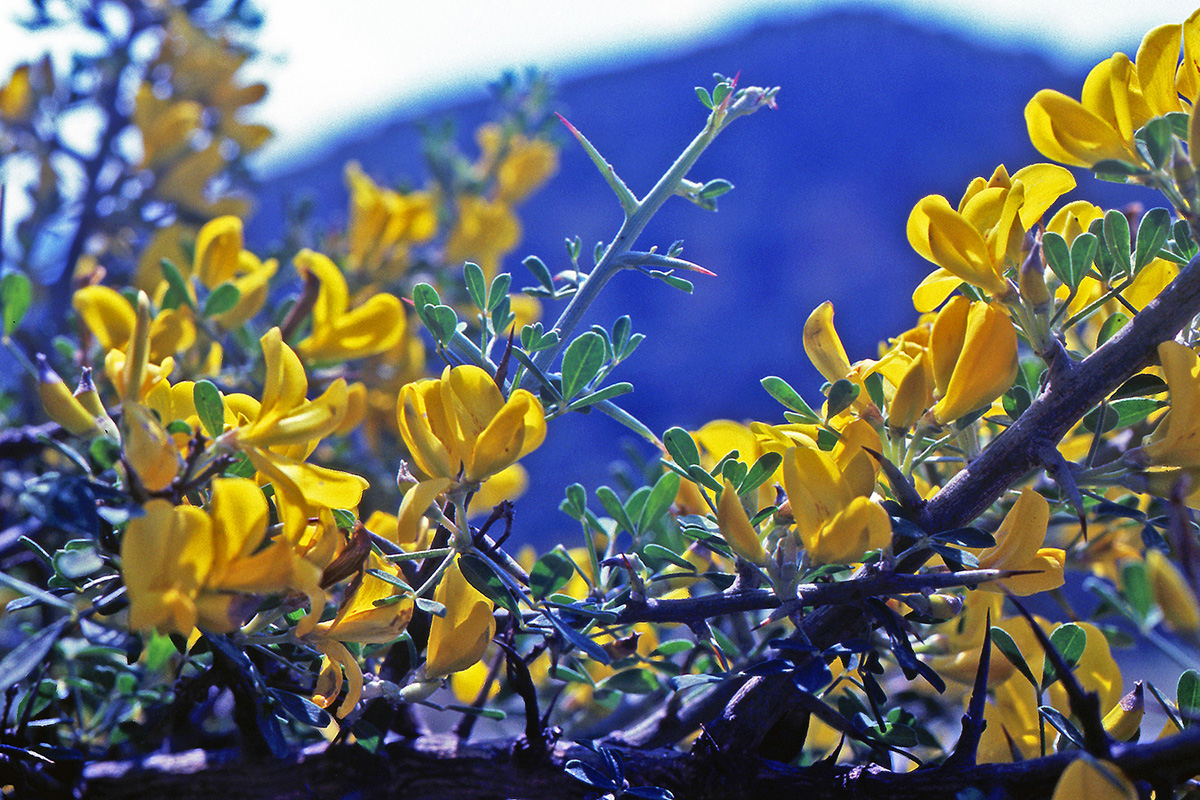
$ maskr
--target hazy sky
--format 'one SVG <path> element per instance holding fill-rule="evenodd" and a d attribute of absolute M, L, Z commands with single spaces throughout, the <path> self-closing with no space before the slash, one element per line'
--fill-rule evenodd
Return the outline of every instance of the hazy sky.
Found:
<path fill-rule="evenodd" d="M 633 60 L 686 49 L 733 34 L 759 19 L 782 15 L 810 14 L 823 8 L 856 4 L 824 0 L 437 0 L 256 0 L 268 19 L 259 41 L 265 56 L 247 72 L 270 83 L 271 92 L 257 116 L 277 130 L 277 138 L 264 152 L 260 166 L 266 169 L 297 150 L 375 119 L 383 119 L 400 106 L 421 106 L 458 90 L 478 92 L 505 69 L 535 65 L 559 77 L 624 58 Z M 1132 52 L 1145 31 L 1156 25 L 1185 19 L 1200 0 L 1155 0 L 1154 4 L 1115 0 L 860 0 L 856 5 L 897 9 L 913 20 L 923 20 L 1008 46 L 1038 49 L 1050 57 L 1081 68 L 1119 49 Z M 37 57 L 48 44 L 66 50 L 64 38 L 29 37 L 12 24 L 9 11 L 0 12 L 0 72 L 6 73 L 17 60 Z M 0 9 L 25 10 L 25 2 L 0 0 Z"/>
<path fill-rule="evenodd" d="M 636 58 L 690 47 L 734 32 L 760 18 L 847 5 L 816 0 L 603 0 L 443 0 L 433 3 L 403 0 L 258 0 L 268 19 L 261 43 L 266 52 L 281 57 L 258 67 L 273 88 L 261 114 L 280 134 L 267 158 L 268 165 L 315 137 L 332 135 L 375 114 L 382 117 L 399 105 L 432 100 L 456 88 L 479 89 L 507 68 L 535 65 L 560 75 L 618 57 Z M 1156 25 L 1185 20 L 1200 0 L 1156 0 L 1153 4 L 1114 0 L 871 0 L 857 5 L 894 8 L 915 19 L 924 19 L 992 41 L 1040 49 L 1050 57 L 1082 66 L 1118 50 L 1133 52 L 1143 33 Z"/>

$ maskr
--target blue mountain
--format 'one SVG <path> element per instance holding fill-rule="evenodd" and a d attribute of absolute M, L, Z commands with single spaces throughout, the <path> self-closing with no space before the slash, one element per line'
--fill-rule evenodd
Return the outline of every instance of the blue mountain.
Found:
<path fill-rule="evenodd" d="M 566 116 L 590 139 L 638 194 L 645 192 L 701 127 L 706 113 L 691 89 L 712 83 L 712 75 L 740 73 L 742 85 L 781 85 L 777 108 L 738 122 L 711 147 L 690 176 L 699 181 L 722 177 L 737 185 L 713 215 L 682 200 L 670 202 L 644 235 L 639 248 L 685 241 L 683 256 L 718 273 L 716 278 L 697 277 L 691 297 L 637 274 L 619 275 L 606 289 L 588 321 L 606 325 L 625 312 L 648 340 L 612 377 L 633 382 L 637 390 L 619 402 L 658 433 L 673 425 L 694 428 L 713 418 L 782 421 L 781 409 L 758 385 L 764 375 L 783 376 L 815 405 L 821 380 L 804 355 L 800 329 L 811 310 L 828 298 L 851 360 L 875 356 L 879 342 L 915 323 L 910 291 L 932 269 L 906 244 L 905 221 L 915 202 L 934 192 L 956 201 L 971 179 L 1005 163 L 1011 171 L 1043 159 L 1028 142 L 1022 109 L 1037 89 L 1054 88 L 1077 97 L 1085 74 L 1066 71 L 1033 51 L 999 48 L 878 11 L 847 10 L 778 19 L 682 55 L 567 80 L 557 88 Z M 353 158 L 376 178 L 422 180 L 417 117 L 403 114 L 279 175 L 262 186 L 263 205 L 248 232 L 253 247 L 266 248 L 282 231 L 284 200 L 309 197 L 319 223 L 344 222 L 346 201 L 342 166 Z M 556 420 L 545 446 L 524 461 L 539 482 L 518 505 L 518 537 L 541 542 L 559 540 L 574 523 L 556 510 L 563 486 L 578 481 L 591 488 L 611 481 L 606 469 L 633 434 L 595 412 Z M 587 246 L 612 237 L 620 222 L 619 208 L 587 157 L 569 141 L 557 177 L 521 209 L 526 235 L 511 263 L 517 287 L 532 282 L 518 262 L 524 254 L 538 253 L 554 272 L 567 266 L 563 237 L 579 235 Z M 1147 196 L 1082 175 L 1074 196 L 1115 207 Z M 425 113 L 420 118 L 452 118 L 467 132 L 486 117 L 488 100 L 472 100 Z"/>

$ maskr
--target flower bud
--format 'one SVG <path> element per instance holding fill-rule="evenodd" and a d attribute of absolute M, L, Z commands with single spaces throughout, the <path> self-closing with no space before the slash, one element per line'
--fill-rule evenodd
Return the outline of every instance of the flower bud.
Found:
<path fill-rule="evenodd" d="M 54 421 L 73 434 L 91 436 L 102 432 L 95 417 L 79 399 L 73 395 L 67 386 L 49 364 L 45 356 L 39 352 L 37 356 L 39 377 L 38 386 L 39 398 L 46 414 Z"/>
<path fill-rule="evenodd" d="M 148 491 L 155 492 L 165 489 L 176 477 L 182 464 L 182 460 L 172 438 L 149 408 L 137 402 L 125 402 L 122 408 L 123 443 L 125 459 Z"/>
<path fill-rule="evenodd" d="M 751 563 L 761 566 L 766 563 L 767 554 L 735 489 L 729 481 L 725 479 L 722 493 L 718 502 L 717 517 L 719 530 L 733 551 L 740 557 Z"/>
<path fill-rule="evenodd" d="M 1200 605 L 1178 568 L 1173 564 L 1167 556 L 1157 549 L 1148 549 L 1145 558 L 1149 580 L 1154 597 L 1170 627 L 1183 634 L 1194 635 L 1200 632 Z"/>
<path fill-rule="evenodd" d="M 1043 312 L 1049 305 L 1051 297 L 1045 282 L 1045 277 L 1041 254 L 1041 237 L 1032 231 L 1027 237 L 1033 239 L 1032 246 L 1029 251 L 1021 266 L 1019 276 L 1019 290 L 1021 296 L 1032 310 L 1036 312 Z"/>
<path fill-rule="evenodd" d="M 91 367 L 83 367 L 78 385 L 74 392 L 74 396 L 94 418 L 96 424 L 103 433 L 118 442 L 120 437 L 116 423 L 112 420 L 98 394 L 91 376 Z"/>

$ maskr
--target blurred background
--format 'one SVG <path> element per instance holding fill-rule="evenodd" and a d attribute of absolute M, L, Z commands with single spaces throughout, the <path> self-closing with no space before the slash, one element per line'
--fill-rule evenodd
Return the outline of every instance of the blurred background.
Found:
<path fill-rule="evenodd" d="M 264 19 L 245 78 L 267 82 L 271 91 L 252 116 L 277 134 L 252 160 L 259 203 L 247 225 L 247 248 L 264 253 L 281 241 L 288 209 L 304 202 L 318 227 L 341 228 L 348 216 L 344 164 L 355 159 L 378 184 L 421 186 L 427 181 L 419 124 L 450 124 L 465 153 L 476 151 L 470 135 L 492 110 L 487 85 L 507 70 L 547 72 L 555 87 L 555 106 L 596 145 L 636 194 L 644 193 L 703 125 L 706 113 L 692 87 L 713 85 L 713 73 L 740 74 L 740 85 L 781 86 L 777 109 L 737 123 L 706 153 L 690 177 L 702 181 L 724 177 L 736 186 L 713 215 L 683 201 L 669 203 L 638 244 L 644 249 L 684 240 L 683 256 L 717 273 L 717 278 L 697 278 L 691 297 L 635 274 L 617 276 L 587 319 L 606 326 L 624 312 L 648 339 L 612 376 L 637 388 L 619 402 L 658 434 L 674 424 L 693 429 L 714 418 L 781 422 L 781 409 L 758 385 L 765 375 L 783 376 L 816 405 L 821 380 L 804 355 L 800 330 L 811 309 L 830 299 L 851 361 L 875 356 L 879 342 L 915 324 L 910 292 L 930 268 L 906 244 L 904 222 L 917 199 L 934 192 L 956 201 L 973 177 L 1042 160 L 1028 142 L 1022 108 L 1035 91 L 1049 87 L 1077 96 L 1089 67 L 1119 49 L 1132 55 L 1146 29 L 1188 17 L 1194 0 L 1156 2 L 1153 7 L 1122 2 L 892 2 L 846 3 L 613 0 L 603 3 L 462 0 L 437 4 L 360 0 L 257 0 Z M 555 421 L 545 446 L 524 460 L 534 483 L 518 507 L 517 539 L 544 543 L 574 536 L 575 523 L 556 510 L 564 485 L 611 483 L 608 467 L 635 438 L 606 416 L 577 414 Z M 580 236 L 589 255 L 594 242 L 611 239 L 620 222 L 619 208 L 592 165 L 564 131 L 559 173 L 522 207 L 523 241 L 506 263 L 517 287 L 534 283 L 519 262 L 536 253 L 556 272 L 568 266 L 563 237 Z M 47 45 L 66 52 L 73 42 L 21 31 L 6 18 L 0 31 L 0 62 L 36 58 Z M 1079 176 L 1080 188 L 1069 197 L 1118 206 L 1137 197 L 1131 190 Z M 546 305 L 547 325 L 562 307 Z"/>

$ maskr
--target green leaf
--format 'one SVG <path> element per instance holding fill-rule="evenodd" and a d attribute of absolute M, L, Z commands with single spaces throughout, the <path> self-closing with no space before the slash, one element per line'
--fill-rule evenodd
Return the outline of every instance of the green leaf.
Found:
<path fill-rule="evenodd" d="M 1130 321 L 1130 317 L 1122 311 L 1115 312 L 1106 319 L 1097 335 L 1097 347 L 1101 346 L 1126 325 Z"/>
<path fill-rule="evenodd" d="M 349 531 L 353 529 L 357 521 L 354 513 L 347 509 L 336 509 L 331 509 L 335 522 L 336 527 L 340 530 Z"/>
<path fill-rule="evenodd" d="M 863 382 L 869 396 L 872 401 L 877 407 L 881 408 L 885 405 L 886 399 L 883 384 L 883 375 L 879 372 L 875 372 L 866 377 Z"/>
<path fill-rule="evenodd" d="M 188 289 L 187 281 L 173 262 L 165 258 L 160 261 L 160 265 L 164 278 L 168 284 L 168 289 L 160 306 L 165 309 L 177 308 L 181 304 L 185 304 L 198 313 L 199 311 Z"/>
<path fill-rule="evenodd" d="M 121 456 L 121 447 L 114 439 L 106 435 L 101 435 L 94 438 L 88 445 L 88 453 L 90 457 L 99 467 L 101 471 L 108 469 L 118 462 Z M 190 434 L 190 428 L 184 424 L 185 431 Z"/>
<path fill-rule="evenodd" d="M 1126 275 L 1131 275 L 1131 250 L 1130 231 L 1128 219 L 1120 210 L 1112 209 L 1105 214 L 1103 226 L 1104 239 L 1114 260 L 1116 268 Z"/>
<path fill-rule="evenodd" d="M 216 438 L 224 432 L 225 412 L 222 394 L 215 384 L 208 380 L 204 379 L 195 382 L 193 389 L 193 398 L 197 413 L 204 428 L 210 438 Z"/>
<path fill-rule="evenodd" d="M 1069 667 L 1073 667 L 1077 664 L 1083 653 L 1086 646 L 1087 634 L 1085 630 L 1074 623 L 1066 623 L 1057 627 L 1050 637 L 1050 643 L 1058 652 Z M 1057 678 L 1054 666 L 1049 659 L 1045 657 L 1043 665 L 1042 688 L 1046 687 L 1052 684 Z"/>
<path fill-rule="evenodd" d="M 723 179 L 716 179 L 706 182 L 697 195 L 704 200 L 713 200 L 727 193 L 735 188 L 731 182 Z"/>
<path fill-rule="evenodd" d="M 727 81 L 720 81 L 714 88 L 712 97 L 715 106 L 722 104 L 732 91 L 732 84 Z"/>
<path fill-rule="evenodd" d="M 669 273 L 656 270 L 650 270 L 651 277 L 660 280 L 673 288 L 684 292 L 688 294 L 692 294 L 694 290 L 693 282 Z"/>
<path fill-rule="evenodd" d="M 1068 718 L 1052 706 L 1043 705 L 1039 707 L 1039 714 L 1073 744 L 1080 748 L 1084 748 L 1084 738 L 1082 734 Z"/>
<path fill-rule="evenodd" d="M 641 510 L 637 523 L 637 534 L 643 533 L 655 524 L 673 503 L 678 492 L 680 481 L 680 476 L 673 472 L 665 472 L 657 481 L 649 493 Z"/>
<path fill-rule="evenodd" d="M 1164 401 L 1142 397 L 1132 397 L 1113 400 L 1107 403 L 1102 432 L 1107 432 L 1114 429 L 1127 427 L 1141 421 L 1154 411 L 1167 405 Z M 1097 407 L 1084 416 L 1082 421 L 1084 429 L 1093 433 L 1098 427 L 1100 407 Z"/>
<path fill-rule="evenodd" d="M 1144 144 L 1151 163 L 1158 167 L 1168 166 L 1173 150 L 1173 135 L 1170 121 L 1164 117 L 1157 117 L 1149 122 L 1135 137 Z"/>
<path fill-rule="evenodd" d="M 441 301 L 437 291 L 430 285 L 426 283 L 418 283 L 413 287 L 412 294 L 413 305 L 417 309 L 421 309 L 428 305 L 440 305 Z"/>
<path fill-rule="evenodd" d="M 721 469 L 720 473 L 723 479 L 728 481 L 734 487 L 735 491 L 739 491 L 737 487 L 740 487 L 748 474 L 749 467 L 744 463 L 738 460 L 732 458 L 728 458 L 721 463 Z"/>
<path fill-rule="evenodd" d="M 718 492 L 722 490 L 722 485 L 712 474 L 705 470 L 700 465 L 694 464 L 687 468 L 688 477 L 694 482 L 707 488 L 714 492 Z"/>
<path fill-rule="evenodd" d="M 25 274 L 15 271 L 6 271 L 0 279 L 0 312 L 3 318 L 3 336 L 10 336 L 17 328 L 23 320 L 32 302 L 32 285 L 29 279 Z"/>
<path fill-rule="evenodd" d="M 446 609 L 445 605 L 431 599 L 422 597 L 415 597 L 414 602 L 416 608 L 433 616 L 444 618 L 446 613 Z M 404 599 L 397 595 L 386 599 L 389 600 L 395 599 L 397 601 Z"/>
<path fill-rule="evenodd" d="M 104 567 L 104 562 L 100 557 L 93 543 L 86 541 L 81 542 L 87 546 L 70 549 L 63 549 L 56 552 L 53 558 L 53 564 L 56 573 L 70 581 L 85 577 L 94 573 Z"/>
<path fill-rule="evenodd" d="M 1086 232 L 1077 236 L 1071 244 L 1070 253 L 1072 277 L 1076 285 L 1087 272 L 1096 259 L 1099 246 L 1099 240 L 1092 232 Z"/>
<path fill-rule="evenodd" d="M 482 708 L 471 706 L 466 706 L 459 704 L 450 704 L 445 707 L 447 710 L 496 721 L 504 721 L 507 717 L 506 712 L 500 709 L 492 708 Z"/>
<path fill-rule="evenodd" d="M 820 422 L 820 417 L 787 382 L 781 378 L 773 376 L 769 376 L 759 381 L 764 389 L 775 399 L 791 411 L 801 415 L 808 422 Z"/>
<path fill-rule="evenodd" d="M 623 694 L 644 695 L 657 691 L 660 687 L 657 677 L 652 671 L 644 669 L 629 669 L 618 672 L 599 682 L 597 688 L 619 692 Z"/>
<path fill-rule="evenodd" d="M 608 515 L 617 522 L 618 530 L 622 529 L 632 534 L 636 533 L 636 526 L 624 506 L 615 493 L 610 487 L 601 485 L 596 491 L 597 498 L 601 503 Z"/>
<path fill-rule="evenodd" d="M 522 262 L 523 266 L 529 271 L 542 287 L 551 292 L 555 289 L 553 277 L 550 271 L 542 260 L 535 255 L 528 255 Z"/>
<path fill-rule="evenodd" d="M 697 86 L 695 89 L 696 94 L 700 101 L 707 109 L 712 110 L 714 107 L 714 102 L 709 92 L 705 87 Z"/>
<path fill-rule="evenodd" d="M 322 728 L 328 725 L 331 721 L 330 715 L 324 710 L 305 697 L 274 687 L 267 689 L 271 696 L 277 703 L 280 709 L 293 719 L 316 728 Z"/>
<path fill-rule="evenodd" d="M 696 574 L 696 567 L 683 557 L 672 550 L 656 543 L 650 543 L 644 547 L 642 553 L 644 559 L 652 561 L 666 561 L 685 570 L 693 574 Z"/>
<path fill-rule="evenodd" d="M 662 440 L 669 453 L 677 464 L 686 468 L 687 466 L 700 463 L 700 457 L 697 445 L 688 432 L 680 427 L 672 427 L 663 434 Z"/>
<path fill-rule="evenodd" d="M 1012 388 L 1001 397 L 1005 412 L 1011 420 L 1016 420 L 1031 404 L 1031 399 L 1028 390 L 1023 386 L 1019 384 L 1015 384 Z"/>
<path fill-rule="evenodd" d="M 488 297 L 485 278 L 482 269 L 475 263 L 469 261 L 464 264 L 464 279 L 469 296 L 476 307 L 481 310 L 486 310 Z"/>
<path fill-rule="evenodd" d="M 1146 373 L 1140 373 L 1131 377 L 1113 392 L 1112 399 L 1119 399 L 1125 397 L 1147 396 L 1161 394 L 1167 391 L 1168 387 L 1163 379 L 1157 376 Z"/>
<path fill-rule="evenodd" d="M 1145 214 L 1139 222 L 1137 233 L 1136 254 L 1134 265 L 1135 272 L 1139 271 L 1157 257 L 1165 244 L 1172 224 L 1169 212 L 1164 208 L 1154 208 Z"/>
<path fill-rule="evenodd" d="M 548 618 L 553 626 L 573 645 L 581 650 L 589 657 L 602 664 L 608 665 L 612 661 L 607 653 L 595 642 L 585 635 L 576 630 L 547 609 L 542 609 L 542 613 Z"/>
<path fill-rule="evenodd" d="M 1018 646 L 1009 634 L 1003 629 L 993 626 L 991 630 L 991 642 L 1021 674 L 1028 680 L 1035 690 L 1039 689 L 1039 685 Z"/>
<path fill-rule="evenodd" d="M 367 569 L 366 573 L 378 579 L 395 587 L 408 594 L 414 594 L 413 588 L 398 576 L 386 571 L 378 569 Z"/>
<path fill-rule="evenodd" d="M 581 334 L 567 346 L 562 363 L 562 394 L 565 400 L 570 400 L 590 382 L 598 373 L 604 362 L 605 349 L 603 339 L 596 332 L 588 331 Z"/>
<path fill-rule="evenodd" d="M 575 573 L 576 569 L 571 559 L 559 546 L 543 555 L 535 564 L 530 573 L 529 587 L 533 597 L 540 600 L 557 591 L 567 584 Z"/>
<path fill-rule="evenodd" d="M 614 351 L 617 355 L 618 360 L 624 357 L 624 350 L 632 332 L 631 318 L 627 315 L 623 315 L 614 322 L 612 333 L 612 340 Z"/>
<path fill-rule="evenodd" d="M 1177 685 L 1177 705 L 1185 727 L 1192 727 L 1200 722 L 1200 673 L 1193 669 L 1188 669 L 1180 675 Z"/>
<path fill-rule="evenodd" d="M 504 607 L 519 621 L 520 613 L 517 599 L 513 594 L 504 580 L 498 576 L 491 561 L 474 553 L 459 554 L 458 563 L 462 574 L 471 585 L 497 605 Z"/>
<path fill-rule="evenodd" d="M 0 662 L 0 691 L 5 691 L 19 682 L 44 663 L 49 653 L 72 621 L 71 616 L 64 616 L 17 644 Z"/>
<path fill-rule="evenodd" d="M 1148 174 L 1148 170 L 1128 162 L 1117 159 L 1103 159 L 1095 163 L 1092 168 L 1097 177 L 1104 180 L 1116 180 L 1123 183 L 1126 177 Z"/>
<path fill-rule="evenodd" d="M 1121 581 L 1122 593 L 1137 617 L 1139 622 L 1145 622 L 1153 606 L 1153 598 L 1147 577 L 1144 561 L 1131 560 L 1124 563 L 1121 570 Z"/>
<path fill-rule="evenodd" d="M 240 290 L 233 284 L 225 281 L 210 292 L 205 301 L 203 314 L 207 317 L 213 317 L 232 310 L 237 304 L 241 297 Z"/>
<path fill-rule="evenodd" d="M 767 452 L 758 458 L 748 471 L 745 477 L 738 487 L 738 494 L 747 494 L 759 488 L 762 484 L 773 476 L 782 462 L 782 455 L 774 452 Z"/>
<path fill-rule="evenodd" d="M 489 313 L 494 312 L 501 306 L 504 301 L 509 300 L 509 292 L 511 288 L 511 274 L 507 273 L 500 273 L 494 278 L 488 291 L 487 300 L 487 310 Z M 497 328 L 498 331 L 503 328 Z"/>
<path fill-rule="evenodd" d="M 566 498 L 560 508 L 577 520 L 582 520 L 586 512 L 586 490 L 579 482 L 568 486 L 564 489 Z"/>
<path fill-rule="evenodd" d="M 832 384 L 829 390 L 826 409 L 826 421 L 836 416 L 851 405 L 858 397 L 862 389 L 856 384 L 846 379 L 840 379 Z"/>
<path fill-rule="evenodd" d="M 568 405 L 568 410 L 577 410 L 610 400 L 613 398 L 627 394 L 633 391 L 633 384 L 626 382 L 618 382 L 578 397 Z"/>
<path fill-rule="evenodd" d="M 424 307 L 427 317 L 423 317 L 427 328 L 438 343 L 443 346 L 452 339 L 457 328 L 458 320 L 456 313 L 451 307 L 442 305 Z"/>
<path fill-rule="evenodd" d="M 1042 252 L 1045 258 L 1047 265 L 1063 284 L 1073 288 L 1077 285 L 1078 278 L 1072 270 L 1072 253 L 1065 240 L 1061 235 L 1053 232 L 1048 232 L 1043 235 L 1042 244 Z"/>

